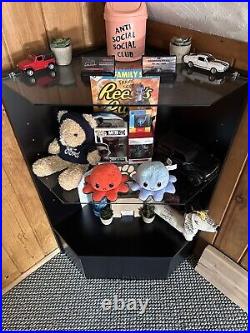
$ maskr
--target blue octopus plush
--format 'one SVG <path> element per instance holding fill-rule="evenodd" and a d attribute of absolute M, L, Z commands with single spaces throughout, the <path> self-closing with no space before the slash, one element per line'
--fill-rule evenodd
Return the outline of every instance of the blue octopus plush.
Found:
<path fill-rule="evenodd" d="M 145 201 L 151 195 L 155 201 L 160 201 L 163 199 L 164 193 L 175 193 L 175 188 L 173 183 L 177 181 L 176 177 L 172 175 L 169 175 L 169 170 L 172 170 L 176 168 L 176 166 L 165 166 L 162 162 L 156 161 L 145 162 L 140 165 L 137 170 L 133 178 L 135 182 L 130 185 L 132 191 L 140 191 L 139 195 L 139 199 Z"/>

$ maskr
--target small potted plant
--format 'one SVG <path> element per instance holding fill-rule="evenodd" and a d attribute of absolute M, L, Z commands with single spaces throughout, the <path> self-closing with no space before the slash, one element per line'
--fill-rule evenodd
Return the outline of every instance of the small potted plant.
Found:
<path fill-rule="evenodd" d="M 103 208 L 100 212 L 100 217 L 101 221 L 104 225 L 108 225 L 112 223 L 113 217 L 113 211 L 109 205 L 107 205 L 107 206 Z"/>
<path fill-rule="evenodd" d="M 140 215 L 141 215 L 144 222 L 147 223 L 152 223 L 155 217 L 155 206 L 151 204 L 147 204 L 145 203 L 139 210 Z"/>
<path fill-rule="evenodd" d="M 56 38 L 58 39 L 53 39 L 51 43 L 50 44 L 51 51 L 54 53 L 56 59 L 56 63 L 59 65 L 68 65 L 71 63 L 72 57 L 72 50 L 71 39 L 69 38 Z"/>
<path fill-rule="evenodd" d="M 191 47 L 192 37 L 173 37 L 170 42 L 170 55 L 176 55 L 176 59 L 177 63 L 182 63 L 183 61 L 183 56 L 190 53 Z"/>

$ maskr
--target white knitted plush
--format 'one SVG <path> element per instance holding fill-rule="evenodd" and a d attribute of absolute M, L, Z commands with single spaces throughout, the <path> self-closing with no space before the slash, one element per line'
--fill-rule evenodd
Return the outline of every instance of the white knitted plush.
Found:
<path fill-rule="evenodd" d="M 209 216 L 207 211 L 194 211 L 192 212 L 184 215 L 183 234 L 186 240 L 187 240 L 191 241 L 198 231 L 212 232 L 216 232 L 216 231 L 218 227 L 215 223 Z"/>
<path fill-rule="evenodd" d="M 167 205 L 155 205 L 155 213 L 167 222 L 177 230 L 182 233 L 187 241 L 192 241 L 194 237 L 198 231 L 215 232 L 218 226 L 215 223 L 208 215 L 207 211 L 194 211 L 190 213 L 184 215 L 184 216 L 174 209 Z"/>

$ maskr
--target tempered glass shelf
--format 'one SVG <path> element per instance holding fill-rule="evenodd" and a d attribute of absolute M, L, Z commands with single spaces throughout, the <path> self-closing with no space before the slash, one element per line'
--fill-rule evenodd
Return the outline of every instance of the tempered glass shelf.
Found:
<path fill-rule="evenodd" d="M 163 200 L 160 202 L 154 202 L 151 197 L 146 202 L 161 204 L 169 204 L 175 206 L 184 206 L 188 204 L 210 184 L 217 179 L 218 173 L 217 173 L 210 177 L 207 181 L 202 184 L 198 186 L 194 186 L 181 171 L 177 169 L 169 173 L 177 177 L 177 181 L 178 182 L 174 183 L 176 189 L 176 193 L 174 194 L 165 193 Z M 80 183 L 79 189 L 68 191 L 63 190 L 58 183 L 58 177 L 59 173 L 46 177 L 37 177 L 62 203 L 67 204 L 83 204 L 83 205 L 92 203 L 91 195 L 85 195 L 80 198 L 79 193 L 82 189 L 84 182 Z M 144 203 L 138 197 L 139 191 L 133 192 L 130 189 L 129 192 L 125 194 L 119 193 L 117 201 L 113 202 L 113 204 L 125 204 L 123 205 L 132 204 L 139 204 Z M 132 180 L 133 182 L 132 178 L 129 178 L 128 185 Z"/>
<path fill-rule="evenodd" d="M 32 79 L 23 73 L 19 73 L 13 78 L 6 76 L 3 81 L 3 86 L 4 94 L 8 94 L 9 88 L 22 96 L 34 105 L 60 105 L 93 106 L 92 96 L 89 78 L 82 80 L 81 75 L 81 57 L 75 57 L 70 66 L 57 66 L 55 72 L 50 72 L 47 70 L 36 72 Z M 234 80 L 230 74 L 223 77 L 212 78 L 206 73 L 194 71 L 192 73 L 182 65 L 177 65 L 177 75 L 175 79 L 163 82 L 161 79 L 159 94 L 158 106 L 209 106 L 225 96 L 230 94 L 246 84 L 247 80 L 241 76 Z M 116 67 L 128 68 L 141 66 L 139 62 L 131 63 L 118 63 Z M 147 50 L 145 55 L 153 55 L 157 56 L 165 54 L 156 50 Z M 106 55 L 106 50 L 100 50 L 86 53 L 89 55 Z M 135 105 L 129 103 L 126 99 L 123 105 Z M 140 104 L 145 106 L 148 104 Z"/>

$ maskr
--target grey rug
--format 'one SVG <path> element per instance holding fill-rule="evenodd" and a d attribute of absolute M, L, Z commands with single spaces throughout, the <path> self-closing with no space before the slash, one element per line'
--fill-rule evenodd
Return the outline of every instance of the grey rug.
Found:
<path fill-rule="evenodd" d="M 3 330 L 135 330 L 247 330 L 247 315 L 237 306 L 224 296 L 197 273 L 195 272 L 191 261 L 187 260 L 166 280 L 129 281 L 125 280 L 86 280 L 65 255 L 59 254 L 9 292 L 3 298 Z M 127 301 L 132 298 L 144 301 L 148 298 L 149 302 L 144 314 L 140 314 L 138 310 L 114 310 L 104 311 L 100 304 L 105 299 L 113 299 L 114 295 Z"/>

